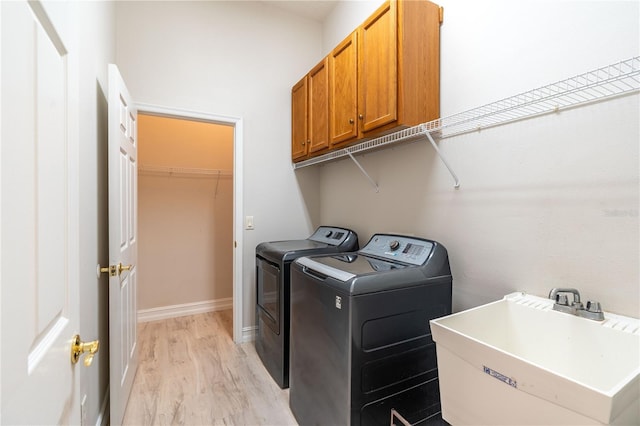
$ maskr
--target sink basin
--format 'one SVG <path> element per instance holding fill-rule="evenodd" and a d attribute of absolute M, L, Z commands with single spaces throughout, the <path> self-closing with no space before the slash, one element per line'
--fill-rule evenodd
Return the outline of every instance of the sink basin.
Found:
<path fill-rule="evenodd" d="M 430 321 L 433 339 L 436 343 L 436 347 L 443 418 L 452 424 L 546 424 L 640 424 L 640 320 L 605 312 L 605 320 L 600 322 L 552 310 L 553 301 L 523 293 L 511 293 L 499 301 Z"/>

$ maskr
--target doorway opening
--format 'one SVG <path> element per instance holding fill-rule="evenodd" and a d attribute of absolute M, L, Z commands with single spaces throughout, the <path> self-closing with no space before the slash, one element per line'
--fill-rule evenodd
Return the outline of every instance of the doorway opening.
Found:
<path fill-rule="evenodd" d="M 165 238 L 176 246 L 156 251 L 161 245 L 148 241 L 140 247 L 141 252 L 147 247 L 148 253 L 141 253 L 141 262 L 148 272 L 148 289 L 144 289 L 144 278 L 140 284 L 141 298 L 147 290 L 150 301 L 140 300 L 142 320 L 158 319 L 224 309 L 233 308 L 233 340 L 237 343 L 243 342 L 242 323 L 242 224 L 242 120 L 239 118 L 139 104 L 139 130 L 153 129 L 159 149 L 140 153 L 139 172 L 139 194 L 140 214 L 151 213 L 140 218 L 148 222 L 139 224 L 140 234 L 150 236 L 150 240 Z M 157 287 L 160 282 L 173 287 L 170 291 Z M 159 308 L 147 308 L 155 303 Z"/>

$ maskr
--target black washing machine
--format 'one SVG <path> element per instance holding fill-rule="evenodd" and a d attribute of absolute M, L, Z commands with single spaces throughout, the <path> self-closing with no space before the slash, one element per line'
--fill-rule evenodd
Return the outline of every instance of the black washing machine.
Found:
<path fill-rule="evenodd" d="M 412 424 L 441 424 L 439 389 L 435 345 L 431 337 L 429 320 L 451 313 L 452 278 L 446 249 L 436 241 L 398 235 L 376 234 L 360 252 L 329 256 L 300 257 L 291 266 L 291 328 L 290 407 L 300 425 L 389 425 L 393 408 Z"/>
<path fill-rule="evenodd" d="M 357 234 L 349 229 L 329 226 L 320 226 L 308 239 L 264 242 L 256 246 L 256 317 L 257 329 L 255 341 L 255 349 L 264 365 L 278 385 L 283 389 L 289 387 L 290 279 L 290 270 L 291 262 L 300 256 L 354 251 L 359 249 Z"/>

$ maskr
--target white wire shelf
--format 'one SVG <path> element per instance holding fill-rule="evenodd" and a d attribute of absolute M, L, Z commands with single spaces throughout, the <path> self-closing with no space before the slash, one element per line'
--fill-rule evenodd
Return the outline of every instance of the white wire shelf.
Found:
<path fill-rule="evenodd" d="M 425 124 L 428 131 L 440 131 L 439 138 L 444 138 L 472 131 L 533 117 L 608 99 L 640 90 L 640 57 L 635 57 L 630 59 L 613 64 L 535 89 L 477 108 L 461 113 L 442 118 Z"/>
<path fill-rule="evenodd" d="M 219 178 L 233 177 L 233 173 L 231 170 L 196 168 L 166 167 L 164 166 L 158 166 L 140 165 L 137 172 L 141 175 L 172 176 L 181 177 Z"/>
<path fill-rule="evenodd" d="M 357 162 L 353 155 L 423 136 L 428 138 L 436 150 L 438 149 L 431 136 L 441 139 L 465 133 L 576 107 L 639 91 L 640 87 L 640 55 L 551 84 L 473 109 L 408 128 L 319 156 L 293 164 L 293 168 L 297 169 L 339 159 L 343 157 L 351 157 L 367 177 L 371 179 Z M 456 181 L 456 189 L 459 185 L 457 178 L 442 155 L 437 151 Z"/>

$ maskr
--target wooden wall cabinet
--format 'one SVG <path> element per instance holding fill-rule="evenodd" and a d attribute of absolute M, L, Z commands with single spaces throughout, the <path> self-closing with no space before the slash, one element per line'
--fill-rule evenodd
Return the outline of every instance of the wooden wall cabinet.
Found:
<path fill-rule="evenodd" d="M 292 88 L 292 161 L 298 161 L 310 156 L 322 154 L 328 150 L 329 146 L 329 81 L 328 58 L 325 58 L 316 66 Z"/>
<path fill-rule="evenodd" d="M 308 137 L 309 145 L 308 147 L 309 155 L 316 155 L 325 152 L 329 147 L 329 102 L 330 98 L 329 89 L 329 79 L 328 58 L 325 58 L 309 72 L 308 77 Z"/>
<path fill-rule="evenodd" d="M 388 0 L 361 25 L 335 48 L 325 59 L 329 77 L 328 90 L 329 109 L 328 116 L 329 148 L 323 146 L 322 152 L 332 149 L 336 149 L 393 131 L 433 120 L 439 117 L 439 68 L 440 24 L 442 20 L 442 9 L 434 3 L 424 0 Z"/>
<path fill-rule="evenodd" d="M 358 103 L 359 137 L 363 137 L 367 133 L 387 124 L 396 122 L 398 117 L 398 56 L 402 49 L 398 41 L 398 2 L 385 2 L 358 30 L 359 35 L 358 44 Z"/>
<path fill-rule="evenodd" d="M 308 149 L 307 146 L 307 137 L 308 97 L 307 88 L 308 77 L 304 76 L 300 81 L 293 86 L 292 91 L 292 115 L 291 119 L 292 125 L 292 159 L 294 162 L 306 158 Z"/>
<path fill-rule="evenodd" d="M 331 147 L 345 145 L 363 137 L 366 133 L 397 120 L 397 92 L 398 68 L 397 55 L 398 51 L 397 12 L 396 3 L 387 1 L 355 31 L 334 49 L 330 55 L 330 89 L 333 97 L 331 113 Z"/>
<path fill-rule="evenodd" d="M 331 100 L 330 117 L 330 142 L 331 146 L 356 138 L 358 134 L 358 128 L 356 123 L 358 114 L 357 107 L 358 96 L 357 83 L 357 30 L 349 36 L 334 49 L 329 56 L 329 88 Z"/>

